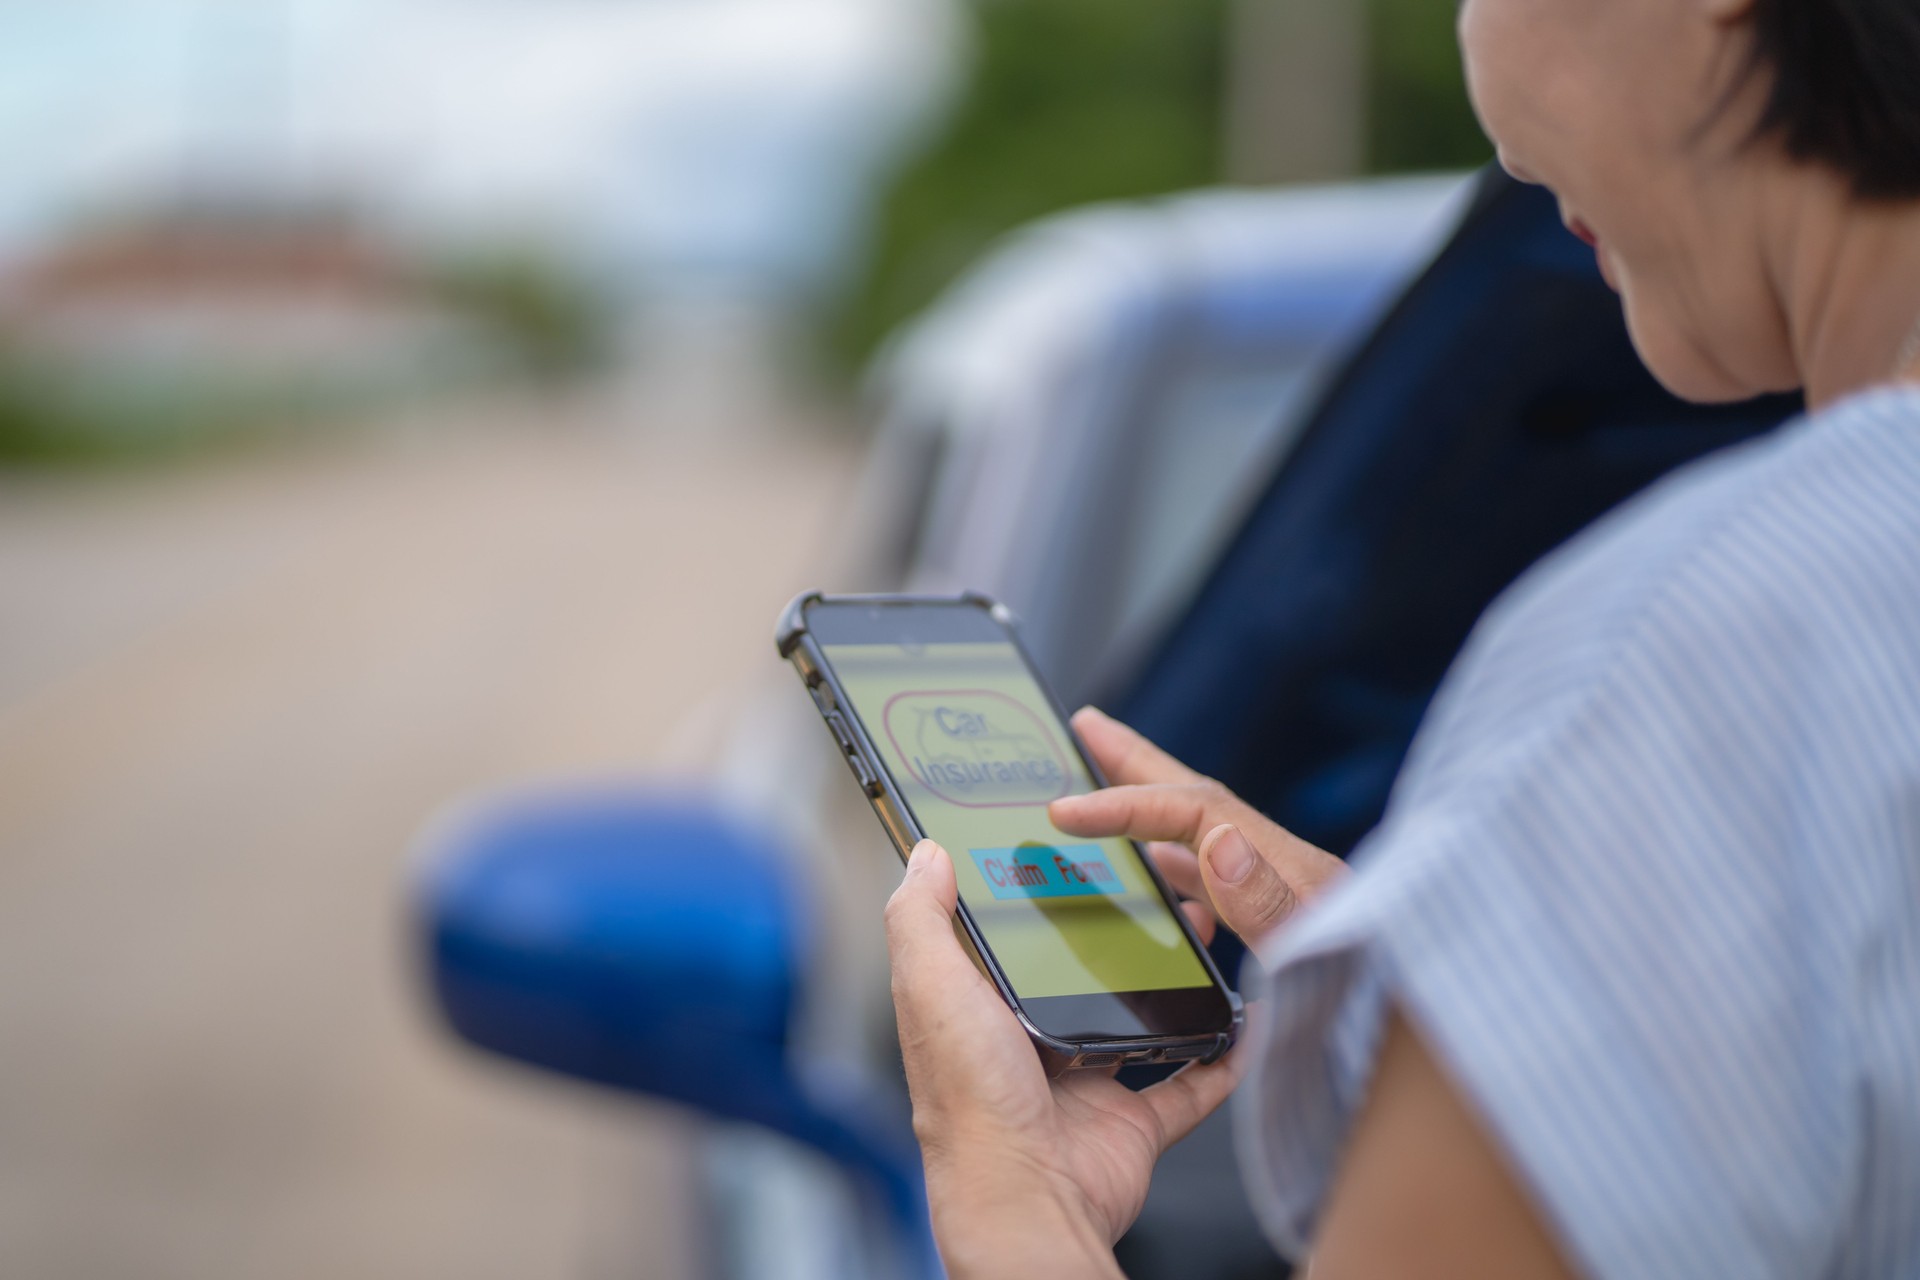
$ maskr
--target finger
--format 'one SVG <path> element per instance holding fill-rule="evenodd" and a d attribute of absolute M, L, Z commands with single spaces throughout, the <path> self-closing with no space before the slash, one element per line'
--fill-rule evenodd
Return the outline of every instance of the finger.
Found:
<path fill-rule="evenodd" d="M 1197 849 L 1201 835 L 1223 822 L 1243 819 L 1244 806 L 1221 787 L 1208 781 L 1182 784 L 1124 785 L 1053 801 L 1049 818 L 1065 833 L 1083 836 L 1126 835 L 1139 840 L 1175 841 Z"/>
<path fill-rule="evenodd" d="M 904 1013 L 925 1001 L 936 1001 L 965 970 L 970 975 L 974 967 L 954 934 L 952 922 L 957 902 L 957 886 L 951 861 L 939 844 L 923 840 L 912 852 L 905 875 L 886 905 L 885 919 L 895 998 Z"/>
<path fill-rule="evenodd" d="M 1223 924 L 1252 945 L 1290 917 L 1298 902 L 1294 890 L 1266 859 L 1260 856 L 1242 832 L 1232 825 L 1224 824 L 1209 832 L 1200 849 L 1199 862 L 1208 897 Z"/>
<path fill-rule="evenodd" d="M 1234 1051 L 1216 1063 L 1189 1065 L 1174 1075 L 1141 1091 L 1138 1096 L 1147 1103 L 1156 1123 L 1158 1144 L 1161 1153 L 1184 1138 L 1231 1095 L 1243 1072 L 1244 1052 Z"/>
<path fill-rule="evenodd" d="M 1201 781 L 1202 777 L 1131 728 L 1093 707 L 1084 707 L 1072 717 L 1072 726 L 1112 784 L 1123 785 L 1154 783 L 1187 783 Z"/>
<path fill-rule="evenodd" d="M 1198 901 L 1188 901 L 1180 904 L 1182 910 L 1187 916 L 1202 944 L 1208 946 L 1212 944 L 1218 923 L 1213 911 L 1206 903 Z"/>
<path fill-rule="evenodd" d="M 1183 897 L 1190 900 L 1179 903 L 1203 945 L 1211 945 L 1219 921 L 1205 899 L 1205 892 L 1196 855 L 1184 847 L 1176 844 L 1156 842 L 1148 847 L 1148 853 L 1168 883 Z"/>
<path fill-rule="evenodd" d="M 1205 899 L 1205 891 L 1196 854 L 1186 847 L 1172 842 L 1154 842 L 1148 846 L 1147 852 L 1164 879 L 1183 897 L 1194 899 Z"/>

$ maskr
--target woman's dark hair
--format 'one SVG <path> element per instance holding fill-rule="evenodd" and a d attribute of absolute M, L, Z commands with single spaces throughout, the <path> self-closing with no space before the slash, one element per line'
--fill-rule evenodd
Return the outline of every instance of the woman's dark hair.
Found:
<path fill-rule="evenodd" d="M 1852 179 L 1859 194 L 1871 198 L 1920 198 L 1920 0 L 1755 0 L 1756 71 L 1772 76 L 1773 89 L 1761 123 L 1761 132 L 1780 136 L 1793 156 L 1829 164 Z"/>

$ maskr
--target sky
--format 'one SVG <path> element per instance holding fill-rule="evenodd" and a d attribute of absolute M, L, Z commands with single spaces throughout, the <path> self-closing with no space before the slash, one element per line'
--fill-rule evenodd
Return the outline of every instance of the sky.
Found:
<path fill-rule="evenodd" d="M 935 121 L 955 91 L 965 60 L 959 0 L 0 0 L 0 259 L 21 254 L 81 216 L 210 190 L 352 199 L 400 234 L 450 242 L 538 241 L 571 252 L 620 282 L 731 278 L 805 290 L 830 279 L 858 239 L 877 176 Z"/>

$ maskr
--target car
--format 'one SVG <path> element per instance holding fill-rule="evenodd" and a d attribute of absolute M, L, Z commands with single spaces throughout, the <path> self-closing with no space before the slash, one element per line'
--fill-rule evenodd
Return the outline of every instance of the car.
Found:
<path fill-rule="evenodd" d="M 884 352 L 872 384 L 883 413 L 841 562 L 798 588 L 988 592 L 1014 607 L 1027 647 L 1068 704 L 1095 699 L 1307 838 L 1344 855 L 1376 821 L 1424 709 L 1478 616 L 1513 578 L 1578 530 L 1677 465 L 1776 426 L 1799 408 L 1787 397 L 1704 409 L 1662 391 L 1635 358 L 1616 301 L 1547 195 L 1492 171 L 1273 192 L 1217 192 L 1076 212 L 1039 224 L 1004 244 Z M 713 1118 L 701 1163 L 718 1273 L 754 1277 L 939 1275 L 892 1033 L 879 917 L 899 863 L 808 700 L 771 658 L 766 679 L 742 693 L 705 785 L 500 797 L 435 828 L 413 898 L 427 981 L 450 1029 L 476 1046 L 577 1077 L 689 1106 Z M 1224 1112 L 1168 1155 L 1120 1258 L 1135 1277 L 1285 1275 L 1244 1206 Z M 1223 938 L 1215 957 L 1235 973 L 1238 945 Z"/>

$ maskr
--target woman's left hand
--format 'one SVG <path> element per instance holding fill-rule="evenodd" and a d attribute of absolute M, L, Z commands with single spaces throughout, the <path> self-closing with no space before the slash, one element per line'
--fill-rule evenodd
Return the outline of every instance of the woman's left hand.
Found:
<path fill-rule="evenodd" d="M 951 1275 L 1118 1275 L 1110 1247 L 1139 1214 L 1157 1158 L 1226 1100 L 1237 1080 L 1237 1053 L 1213 1065 L 1190 1065 L 1168 1079 L 1136 1093 L 1100 1071 L 1076 1071 L 1050 1082 L 1022 1026 L 970 958 L 955 932 L 956 880 L 949 856 L 928 840 L 916 848 L 886 914 L 899 1033 L 913 1102 L 914 1128 L 923 1148 L 936 1238 Z"/>

